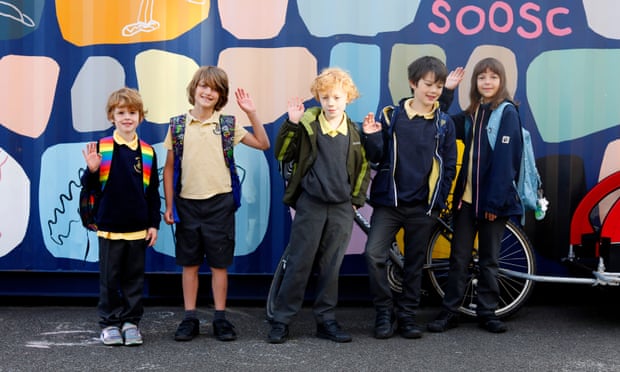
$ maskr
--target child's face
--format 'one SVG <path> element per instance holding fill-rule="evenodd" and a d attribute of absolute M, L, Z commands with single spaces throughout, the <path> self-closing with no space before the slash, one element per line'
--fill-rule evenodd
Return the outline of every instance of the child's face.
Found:
<path fill-rule="evenodd" d="M 194 98 L 195 106 L 199 107 L 204 110 L 214 110 L 215 107 L 219 100 L 220 96 L 219 92 L 217 90 L 213 89 L 202 80 L 197 86 L 195 90 Z"/>
<path fill-rule="evenodd" d="M 497 95 L 501 83 L 499 75 L 489 69 L 488 69 L 481 73 L 477 77 L 477 89 L 481 96 L 485 99 L 491 99 Z"/>
<path fill-rule="evenodd" d="M 347 93 L 343 89 L 343 88 L 339 86 L 319 93 L 319 100 L 323 111 L 325 116 L 328 121 L 341 119 L 344 114 L 346 107 L 348 99 Z"/>
<path fill-rule="evenodd" d="M 117 130 L 121 132 L 126 134 L 130 134 L 134 133 L 140 121 L 140 115 L 137 109 L 130 108 L 126 106 L 116 106 L 113 111 L 113 122 Z"/>
<path fill-rule="evenodd" d="M 441 95 L 443 89 L 444 83 L 439 81 L 436 81 L 434 72 L 429 72 L 416 82 L 410 83 L 412 90 L 413 88 L 415 100 L 419 102 L 422 106 L 428 107 L 432 106 L 438 100 Z"/>

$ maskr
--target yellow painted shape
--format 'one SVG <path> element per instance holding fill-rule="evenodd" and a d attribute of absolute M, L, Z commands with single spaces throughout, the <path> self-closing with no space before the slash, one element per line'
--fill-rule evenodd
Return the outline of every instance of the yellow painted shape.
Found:
<path fill-rule="evenodd" d="M 78 46 L 84 46 L 100 44 L 124 44 L 170 40 L 176 38 L 202 22 L 208 17 L 211 0 L 56 0 L 56 8 L 58 23 L 62 34 L 65 40 Z"/>
<path fill-rule="evenodd" d="M 158 50 L 147 50 L 137 55 L 135 62 L 138 88 L 143 99 L 145 107 L 148 111 L 146 117 L 150 122 L 159 123 L 167 123 L 172 116 L 186 112 L 191 106 L 188 100 L 186 88 L 199 66 L 195 61 L 185 56 Z"/>
<path fill-rule="evenodd" d="M 38 138 L 44 131 L 50 117 L 58 80 L 60 68 L 56 61 L 48 57 L 8 55 L 0 59 L 0 80 L 2 84 L 0 91 L 0 123 L 15 133 L 32 138 Z"/>

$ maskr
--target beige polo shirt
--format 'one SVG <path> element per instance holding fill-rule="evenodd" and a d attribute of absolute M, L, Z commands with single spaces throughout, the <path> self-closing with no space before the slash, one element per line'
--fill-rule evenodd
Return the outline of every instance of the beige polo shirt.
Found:
<path fill-rule="evenodd" d="M 232 191 L 230 172 L 225 162 L 222 145 L 222 139 L 219 124 L 220 112 L 216 111 L 210 118 L 202 122 L 195 118 L 188 112 L 186 118 L 183 152 L 181 179 L 182 187 L 180 197 L 188 199 L 208 199 L 218 194 L 227 193 Z M 236 121 L 233 144 L 237 145 L 248 132 L 245 128 Z M 169 129 L 163 144 L 166 149 L 172 150 L 172 146 L 170 130 Z"/>

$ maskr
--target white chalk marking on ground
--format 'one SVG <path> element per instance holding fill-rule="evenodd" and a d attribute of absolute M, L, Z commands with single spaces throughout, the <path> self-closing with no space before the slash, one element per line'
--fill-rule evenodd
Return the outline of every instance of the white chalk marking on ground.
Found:
<path fill-rule="evenodd" d="M 57 331 L 53 331 L 40 333 L 39 335 L 43 337 L 43 340 L 26 341 L 26 347 L 46 349 L 53 347 L 82 346 L 88 346 L 100 343 L 99 337 L 94 337 L 91 335 L 96 334 L 91 330 L 61 330 Z M 51 336 L 51 339 L 45 339 L 50 336 Z"/>

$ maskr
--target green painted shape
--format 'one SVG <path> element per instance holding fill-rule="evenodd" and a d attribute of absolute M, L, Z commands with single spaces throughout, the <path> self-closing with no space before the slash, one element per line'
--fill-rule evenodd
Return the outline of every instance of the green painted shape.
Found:
<path fill-rule="evenodd" d="M 549 143 L 556 143 L 577 139 L 620 124 L 620 74 L 616 73 L 620 65 L 620 49 L 571 49 L 545 52 L 536 57 L 529 66 L 526 77 L 527 99 L 537 126 L 543 140 Z"/>

